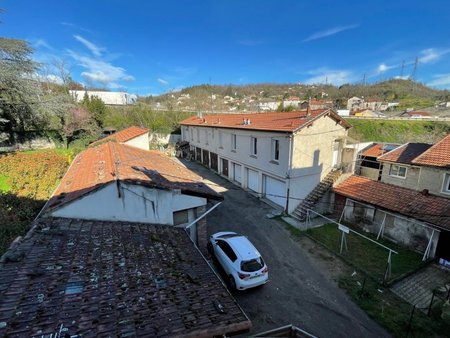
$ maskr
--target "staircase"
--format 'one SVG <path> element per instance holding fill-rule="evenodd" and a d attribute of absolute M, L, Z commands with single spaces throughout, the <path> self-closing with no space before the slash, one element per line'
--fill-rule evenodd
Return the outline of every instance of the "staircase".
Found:
<path fill-rule="evenodd" d="M 299 205 L 294 211 L 291 215 L 292 216 L 302 222 L 306 220 L 307 212 L 308 209 L 312 209 L 320 199 L 333 185 L 340 176 L 341 176 L 342 172 L 341 170 L 334 170 L 327 174 L 327 175 L 307 196 Z"/>

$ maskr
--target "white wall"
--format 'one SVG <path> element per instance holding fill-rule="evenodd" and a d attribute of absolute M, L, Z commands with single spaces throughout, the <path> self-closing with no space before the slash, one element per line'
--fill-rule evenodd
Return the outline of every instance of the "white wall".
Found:
<path fill-rule="evenodd" d="M 287 133 L 259 131 L 232 129 L 223 128 L 182 126 L 182 140 L 190 142 L 190 145 L 218 154 L 220 158 L 224 158 L 236 163 L 242 164 L 250 168 L 264 171 L 264 172 L 282 179 L 286 178 L 289 160 L 289 137 Z M 280 143 L 280 158 L 278 163 L 272 160 L 272 139 L 277 139 Z M 256 137 L 258 145 L 258 153 L 254 157 L 251 152 L 251 137 Z M 231 150 L 231 135 L 236 133 L 237 141 L 237 150 Z M 221 132 L 222 144 L 219 142 Z M 197 129 L 199 132 L 199 140 L 197 137 Z M 244 177 L 244 171 L 241 176 Z"/>
<path fill-rule="evenodd" d="M 96 91 L 74 90 L 70 90 L 70 93 L 74 99 L 78 102 L 82 101 L 86 92 L 89 97 L 96 96 L 102 100 L 105 104 L 112 105 L 121 105 L 134 104 L 137 99 L 137 95 L 131 94 L 124 92 L 114 92 Z"/>
<path fill-rule="evenodd" d="M 126 142 L 125 143 L 125 144 L 136 147 L 141 149 L 148 150 L 149 150 L 149 135 L 150 134 L 146 133 L 142 135 L 141 135 L 130 140 Z"/>
<path fill-rule="evenodd" d="M 121 198 L 118 197 L 118 189 L 114 182 L 97 191 L 89 194 L 65 205 L 51 212 L 52 216 L 59 217 L 88 219 L 101 220 L 139 222 L 173 225 L 173 212 L 180 210 L 190 209 L 206 205 L 207 201 L 205 198 L 198 197 L 179 194 L 175 191 L 169 191 L 149 188 L 143 186 L 121 183 Z"/>

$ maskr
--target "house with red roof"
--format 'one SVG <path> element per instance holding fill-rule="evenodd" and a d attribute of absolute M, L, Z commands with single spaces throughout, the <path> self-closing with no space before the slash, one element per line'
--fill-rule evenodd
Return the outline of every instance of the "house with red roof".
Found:
<path fill-rule="evenodd" d="M 116 221 L 139 222 L 182 227 L 187 225 L 201 215 L 205 210 L 208 201 L 219 201 L 224 198 L 202 182 L 202 178 L 168 157 L 159 151 L 149 151 L 121 143 L 110 141 L 89 148 L 78 154 L 62 179 L 58 187 L 46 205 L 42 215 L 46 217 L 57 217 L 107 221 Z M 200 223 L 188 228 L 195 242 L 200 242 L 199 247 L 206 247 L 206 224 Z"/>
<path fill-rule="evenodd" d="M 425 259 L 437 256 L 446 260 L 450 260 L 450 133 L 434 145 L 419 143 L 407 143 L 377 157 L 377 161 L 381 163 L 381 175 L 376 180 L 360 176 L 352 176 L 334 188 L 335 196 L 335 209 L 342 213 L 343 219 L 357 224 L 366 230 L 399 242 L 423 253 Z"/>
<path fill-rule="evenodd" d="M 226 177 L 236 184 L 279 206 L 291 214 L 316 186 L 329 174 L 342 166 L 342 151 L 346 142 L 347 132 L 351 125 L 333 111 L 328 109 L 316 110 L 302 110 L 304 111 L 267 113 L 200 115 L 188 118 L 181 122 L 182 140 L 189 143 L 193 157 L 214 171 Z"/>
<path fill-rule="evenodd" d="M 107 136 L 97 141 L 93 142 L 90 146 L 95 146 L 105 142 L 111 141 L 125 144 L 145 150 L 149 150 L 149 129 L 136 126 L 132 126 Z"/>

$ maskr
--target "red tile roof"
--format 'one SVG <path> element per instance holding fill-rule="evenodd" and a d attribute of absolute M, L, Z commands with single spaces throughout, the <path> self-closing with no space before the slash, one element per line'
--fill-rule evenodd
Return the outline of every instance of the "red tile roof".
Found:
<path fill-rule="evenodd" d="M 291 112 L 277 112 L 259 113 L 235 114 L 205 115 L 201 118 L 197 116 L 193 116 L 180 122 L 181 125 L 194 126 L 200 126 L 220 128 L 242 129 L 253 130 L 288 132 L 292 133 L 308 125 L 315 120 L 323 116 L 328 115 L 337 122 L 341 123 L 346 129 L 352 126 L 337 114 L 331 110 L 322 110 L 311 110 L 308 114 L 307 110 Z M 243 124 L 243 120 L 250 120 L 250 124 Z"/>
<path fill-rule="evenodd" d="M 412 161 L 415 164 L 429 166 L 433 166 L 446 168 L 450 168 L 450 133 L 448 135 L 431 147 L 426 151 Z"/>
<path fill-rule="evenodd" d="M 423 143 L 407 143 L 377 158 L 380 161 L 385 161 L 399 163 L 408 164 L 412 164 L 412 161 L 418 156 L 431 147 L 431 145 Z"/>
<path fill-rule="evenodd" d="M 125 129 L 117 132 L 99 140 L 92 143 L 91 146 L 94 146 L 104 142 L 105 141 L 115 141 L 121 143 L 123 143 L 149 132 L 149 130 L 148 129 L 135 126 L 131 126 L 131 127 Z"/>
<path fill-rule="evenodd" d="M 220 195 L 203 183 L 201 177 L 171 159 L 159 151 L 148 151 L 123 144 L 112 142 L 106 142 L 95 147 L 91 147 L 77 155 L 48 204 L 50 208 L 72 201 L 115 180 L 137 183 L 151 187 L 158 187 L 172 189 L 180 189 L 183 193 L 203 196 L 214 199 L 223 199 Z"/>
<path fill-rule="evenodd" d="M 445 198 L 432 195 L 425 195 L 420 192 L 405 188 L 372 180 L 361 176 L 352 176 L 333 189 L 335 193 L 339 194 L 364 203 L 371 204 L 384 209 L 388 210 L 422 221 L 427 222 L 433 225 L 450 230 L 450 199 Z"/>
<path fill-rule="evenodd" d="M 8 251 L 7 257 L 0 265 L 0 337 L 69 337 L 207 337 L 220 336 L 250 329 L 251 322 L 206 262 L 183 229 L 167 226 L 135 223 L 54 218 L 42 220 L 28 233 L 24 240 Z"/>

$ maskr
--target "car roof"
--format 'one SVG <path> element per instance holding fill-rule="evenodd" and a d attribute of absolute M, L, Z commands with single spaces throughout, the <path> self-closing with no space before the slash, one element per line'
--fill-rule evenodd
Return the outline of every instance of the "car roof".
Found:
<path fill-rule="evenodd" d="M 240 235 L 224 239 L 227 243 L 228 242 L 233 249 L 240 258 L 245 261 L 245 260 L 249 260 L 253 259 L 258 258 L 261 256 L 257 249 L 254 246 L 248 239 L 247 237 Z"/>

